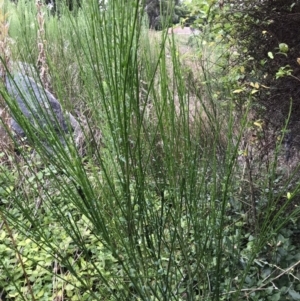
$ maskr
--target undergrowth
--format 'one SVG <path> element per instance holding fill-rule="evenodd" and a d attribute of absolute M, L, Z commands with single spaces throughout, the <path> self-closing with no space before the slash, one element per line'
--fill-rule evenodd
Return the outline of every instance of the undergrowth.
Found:
<path fill-rule="evenodd" d="M 64 146 L 59 140 L 51 123 L 43 139 L 30 122 L 25 120 L 3 87 L 1 92 L 17 121 L 24 126 L 31 143 L 24 145 L 12 135 L 18 151 L 2 160 L 0 180 L 0 297 L 4 300 L 242 300 L 299 300 L 299 236 L 298 179 L 292 172 L 288 175 L 278 168 L 277 160 L 282 153 L 280 137 L 269 162 L 257 173 L 259 158 L 255 154 L 257 140 L 244 142 L 248 132 L 259 131 L 263 126 L 249 118 L 252 108 L 251 91 L 245 95 L 245 101 L 240 104 L 240 95 L 234 94 L 234 72 L 229 72 L 230 57 L 221 40 L 207 43 L 204 34 L 191 46 L 164 31 L 154 34 L 146 29 L 142 6 L 138 1 L 109 1 L 105 10 L 99 9 L 98 2 L 83 3 L 76 16 L 63 9 L 58 16 L 52 16 L 44 6 L 44 51 L 53 93 L 59 99 L 64 110 L 70 111 L 80 120 L 84 134 L 84 157 L 78 151 L 73 138 L 66 134 Z M 15 43 L 11 46 L 13 60 L 28 63 L 33 77 L 42 83 L 36 63 L 39 55 L 36 7 L 29 2 L 20 0 L 17 4 L 7 3 L 11 15 L 10 34 Z M 42 141 L 52 138 L 54 152 L 49 152 Z M 190 54 L 182 55 L 181 47 L 189 47 Z M 252 157 L 248 151 L 251 146 L 254 152 Z"/>

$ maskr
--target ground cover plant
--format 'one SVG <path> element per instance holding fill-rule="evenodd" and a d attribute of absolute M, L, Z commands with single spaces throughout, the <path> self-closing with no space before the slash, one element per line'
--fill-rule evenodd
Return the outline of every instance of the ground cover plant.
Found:
<path fill-rule="evenodd" d="M 47 131 L 25 119 L 2 84 L 1 92 L 6 108 L 23 127 L 28 139 L 24 142 L 14 136 L 6 119 L 2 120 L 4 128 L 14 144 L 15 152 L 9 148 L 1 150 L 0 198 L 0 299 L 7 300 L 242 300 L 299 300 L 299 220 L 297 167 L 287 173 L 280 163 L 283 137 L 278 137 L 271 157 L 261 165 L 255 152 L 260 139 L 247 140 L 251 134 L 261 135 L 265 129 L 260 121 L 251 119 L 253 89 L 239 93 L 236 80 L 240 67 L 232 68 L 231 48 L 224 47 L 224 39 L 206 27 L 202 35 L 189 39 L 177 38 L 163 30 L 158 33 L 149 31 L 142 1 L 109 1 L 104 9 L 97 1 L 82 3 L 76 14 L 61 7 L 59 15 L 54 15 L 38 3 L 20 0 L 17 5 L 6 1 L 1 13 L 10 12 L 10 61 L 26 63 L 30 70 L 24 70 L 24 64 L 6 66 L 8 75 L 16 70 L 28 74 L 45 90 L 52 92 L 59 100 L 64 111 L 70 111 L 79 121 L 83 135 L 78 142 L 72 133 L 57 133 L 52 121 L 46 118 Z M 51 152 L 44 142 L 51 142 Z M 288 116 L 282 130 L 288 126 Z"/>

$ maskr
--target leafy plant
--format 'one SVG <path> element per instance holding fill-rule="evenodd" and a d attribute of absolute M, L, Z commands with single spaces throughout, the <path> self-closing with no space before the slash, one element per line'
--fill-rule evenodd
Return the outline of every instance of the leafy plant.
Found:
<path fill-rule="evenodd" d="M 196 59 L 182 55 L 182 47 L 176 38 L 164 30 L 154 38 L 145 25 L 142 1 L 108 1 L 104 10 L 99 8 L 98 2 L 83 2 L 76 16 L 65 10 L 58 18 L 45 14 L 45 36 L 48 42 L 44 52 L 52 77 L 53 91 L 68 110 L 81 114 L 86 146 L 85 157 L 80 156 L 74 139 L 66 134 L 63 145 L 48 118 L 47 131 L 41 131 L 23 117 L 21 112 L 3 89 L 2 94 L 31 142 L 30 148 L 23 147 L 15 140 L 20 152 L 6 172 L 11 178 L 5 177 L 9 191 L 0 207 L 2 225 L 0 231 L 0 287 L 8 300 L 221 300 L 297 298 L 299 288 L 296 281 L 299 261 L 293 237 L 294 229 L 298 229 L 299 209 L 294 206 L 299 192 L 295 174 L 284 182 L 278 180 L 277 160 L 280 156 L 282 137 L 278 140 L 271 160 L 260 169 L 257 157 L 253 160 L 245 150 L 251 148 L 252 142 L 258 144 L 265 131 L 264 123 L 259 120 L 251 121 L 248 117 L 253 89 L 259 90 L 261 86 L 254 81 L 243 87 L 242 93 L 233 93 L 237 88 L 236 77 L 242 78 L 244 71 L 240 66 L 233 71 L 234 77 L 225 77 L 231 63 L 230 48 L 224 48 L 219 37 L 212 41 L 213 33 L 207 28 L 195 50 Z M 14 31 L 10 33 L 17 42 L 13 54 L 31 64 L 36 62 L 39 54 L 36 34 Z M 36 6 L 25 5 L 21 0 L 12 12 L 18 17 L 22 6 L 25 16 L 36 24 Z M 244 135 L 253 132 L 257 132 L 257 140 L 244 143 Z M 50 141 L 54 151 L 49 153 L 42 140 Z M 291 207 L 295 210 L 286 214 Z"/>

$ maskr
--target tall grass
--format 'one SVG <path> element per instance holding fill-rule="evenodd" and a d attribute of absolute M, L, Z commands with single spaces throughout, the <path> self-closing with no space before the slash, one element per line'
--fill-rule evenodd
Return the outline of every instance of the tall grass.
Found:
<path fill-rule="evenodd" d="M 0 209 L 3 222 L 0 234 L 3 242 L 0 259 L 1 285 L 9 300 L 239 300 L 252 290 L 244 287 L 251 266 L 268 241 L 287 221 L 274 219 L 272 215 L 277 200 L 270 194 L 265 220 L 256 220 L 255 232 L 243 207 L 240 190 L 244 186 L 238 161 L 241 137 L 248 126 L 247 110 L 237 119 L 232 93 L 216 80 L 217 70 L 210 61 L 218 59 L 216 46 L 212 56 L 207 56 L 195 81 L 191 81 L 182 64 L 175 39 L 162 30 L 157 44 L 145 25 L 145 18 L 140 1 L 108 1 L 106 10 L 99 10 L 98 1 L 85 2 L 75 16 L 65 11 L 58 17 L 45 14 L 45 35 L 48 47 L 46 53 L 54 92 L 64 108 L 85 117 L 82 127 L 85 132 L 86 156 L 81 158 L 71 135 L 65 137 L 66 145 L 62 144 L 54 131 L 35 134 L 36 130 L 23 116 L 6 93 L 2 92 L 16 119 L 23 125 L 34 149 L 33 154 L 23 149 L 20 156 L 13 159 L 14 169 L 2 168 L 4 174 L 13 179 L 8 182 Z M 13 11 L 11 36 L 16 40 L 15 58 L 34 64 L 38 55 L 36 32 L 25 29 L 35 23 L 36 8 L 20 1 Z M 55 152 L 49 152 L 42 141 L 51 137 Z M 20 29 L 16 20 L 25 16 L 24 26 Z M 8 261 L 15 255 L 14 270 Z M 224 96 L 224 104 L 217 101 Z M 278 208 L 276 218 L 283 209 Z M 201 85 L 197 91 L 196 83 Z M 278 198 L 287 192 L 283 191 Z"/>

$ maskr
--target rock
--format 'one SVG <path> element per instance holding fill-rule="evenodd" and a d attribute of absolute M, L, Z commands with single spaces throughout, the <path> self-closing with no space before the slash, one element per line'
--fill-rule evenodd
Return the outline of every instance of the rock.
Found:
<path fill-rule="evenodd" d="M 12 102 L 12 106 L 17 105 L 22 114 L 20 119 L 20 115 L 16 116 L 15 117 L 12 111 L 12 118 L 11 127 L 17 136 L 22 137 L 26 137 L 25 132 L 23 127 L 26 126 L 26 122 L 22 123 L 22 115 L 38 130 L 36 132 L 43 142 L 45 141 L 48 148 L 51 144 L 47 139 L 47 135 L 52 131 L 56 133 L 62 143 L 65 144 L 65 135 L 81 128 L 74 116 L 69 113 L 64 114 L 61 106 L 58 100 L 53 95 L 53 94 L 46 90 L 31 77 L 20 72 L 16 72 L 11 75 L 6 75 L 6 85 L 7 91 L 11 98 L 17 102 Z"/>

